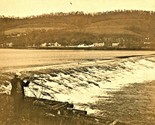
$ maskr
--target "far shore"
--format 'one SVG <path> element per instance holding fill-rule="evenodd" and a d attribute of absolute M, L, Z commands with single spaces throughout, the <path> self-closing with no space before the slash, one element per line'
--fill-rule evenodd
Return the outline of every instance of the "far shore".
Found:
<path fill-rule="evenodd" d="M 114 51 L 116 50 L 123 51 L 155 51 L 155 48 L 139 48 L 141 49 L 133 48 L 112 48 L 98 47 L 1 47 L 0 49 L 34 49 L 49 50 L 98 50 L 111 51 L 115 50 Z"/>

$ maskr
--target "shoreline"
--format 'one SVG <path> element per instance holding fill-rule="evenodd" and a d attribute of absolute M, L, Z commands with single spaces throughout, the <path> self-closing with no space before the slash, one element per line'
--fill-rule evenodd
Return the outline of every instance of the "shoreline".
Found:
<path fill-rule="evenodd" d="M 155 48 L 148 48 L 150 49 L 146 48 L 137 49 L 135 48 L 112 48 L 98 47 L 2 47 L 4 48 L 0 48 L 1 49 L 21 49 L 36 50 L 91 50 L 89 51 L 93 50 L 96 51 L 94 50 L 103 51 L 155 51 Z"/>

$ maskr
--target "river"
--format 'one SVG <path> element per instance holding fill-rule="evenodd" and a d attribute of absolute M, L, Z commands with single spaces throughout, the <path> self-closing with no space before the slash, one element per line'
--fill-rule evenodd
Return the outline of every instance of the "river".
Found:
<path fill-rule="evenodd" d="M 11 88 L 9 80 L 13 75 L 8 76 L 8 72 L 13 72 L 20 71 L 24 74 L 33 77 L 34 81 L 31 81 L 29 88 L 25 88 L 26 96 L 30 96 L 39 98 L 52 99 L 60 101 L 66 101 L 73 102 L 77 108 L 82 109 L 87 109 L 88 113 L 92 113 L 96 114 L 101 111 L 94 110 L 89 106 L 93 104 L 97 105 L 98 100 L 105 98 L 107 98 L 109 91 L 118 91 L 123 87 L 135 83 L 142 83 L 155 80 L 154 73 L 155 75 L 155 51 L 103 51 L 65 50 L 36 50 L 0 49 L 0 60 L 1 75 L 7 70 L 7 75 L 2 75 L 10 78 L 5 82 L 8 83 L 8 87 L 5 84 L 0 87 L 1 93 L 9 93 Z M 4 77 L 0 77 L 3 79 L 2 81 L 4 82 Z"/>
<path fill-rule="evenodd" d="M 100 60 L 109 59 L 120 56 L 124 56 L 141 55 L 155 54 L 155 51 L 107 51 L 81 50 L 37 50 L 19 49 L 0 49 L 0 69 L 4 68 L 21 67 L 41 66 L 43 66 L 55 64 L 61 64 L 71 62 L 78 62 L 88 60 Z"/>

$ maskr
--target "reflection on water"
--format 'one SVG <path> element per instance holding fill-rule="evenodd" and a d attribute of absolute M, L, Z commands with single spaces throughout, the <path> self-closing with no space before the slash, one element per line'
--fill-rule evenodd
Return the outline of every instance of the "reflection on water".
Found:
<path fill-rule="evenodd" d="M 23 66 L 29 66 L 42 65 L 59 64 L 59 63 L 72 62 L 85 60 L 102 59 L 106 59 L 118 56 L 139 55 L 142 54 L 142 55 L 147 54 L 155 54 L 155 52 L 153 51 L 91 51 L 85 50 L 87 51 L 81 50 L 34 50 L 16 49 L 0 49 L 0 68 L 8 67 Z"/>

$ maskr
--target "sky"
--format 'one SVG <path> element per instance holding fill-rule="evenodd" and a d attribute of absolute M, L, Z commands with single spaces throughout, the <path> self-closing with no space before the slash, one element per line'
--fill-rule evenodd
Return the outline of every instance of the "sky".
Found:
<path fill-rule="evenodd" d="M 121 9 L 124 10 L 124 9 L 129 10 L 146 10 L 155 11 L 155 0 L 0 0 L 0 15 L 8 16 L 23 17 L 34 15 L 48 14 L 54 12 L 67 12 L 78 11 L 82 11 L 86 13 L 91 12 L 99 12 L 115 10 Z"/>

